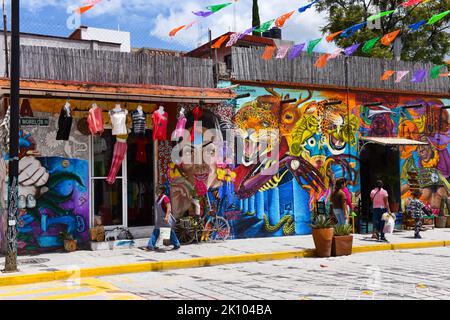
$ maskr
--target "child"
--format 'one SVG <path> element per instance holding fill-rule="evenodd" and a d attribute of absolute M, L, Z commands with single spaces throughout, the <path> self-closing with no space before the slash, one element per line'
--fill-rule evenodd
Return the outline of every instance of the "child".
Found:
<path fill-rule="evenodd" d="M 412 214 L 411 215 L 415 220 L 415 229 L 414 238 L 419 239 L 421 239 L 420 232 L 422 225 L 422 218 L 424 214 L 427 210 L 426 206 L 419 199 L 422 193 L 420 189 L 416 189 L 412 191 L 412 198 L 406 208 L 408 213 Z"/>

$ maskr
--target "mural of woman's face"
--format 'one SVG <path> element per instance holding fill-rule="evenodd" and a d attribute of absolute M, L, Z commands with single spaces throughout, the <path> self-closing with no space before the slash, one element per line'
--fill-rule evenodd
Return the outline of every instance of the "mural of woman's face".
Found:
<path fill-rule="evenodd" d="M 205 184 L 208 189 L 215 184 L 217 178 L 216 174 L 217 166 L 217 153 L 216 136 L 212 134 L 205 134 L 208 130 L 203 127 L 203 138 L 196 141 L 192 144 L 184 146 L 182 150 L 181 169 L 191 184 L 195 186 L 198 182 Z"/>

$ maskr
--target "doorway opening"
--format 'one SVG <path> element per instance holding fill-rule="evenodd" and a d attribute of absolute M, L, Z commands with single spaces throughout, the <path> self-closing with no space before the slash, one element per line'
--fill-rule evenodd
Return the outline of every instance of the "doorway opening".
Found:
<path fill-rule="evenodd" d="M 373 230 L 372 220 L 370 192 L 375 186 L 377 180 L 382 180 L 384 184 L 383 188 L 389 193 L 389 201 L 391 212 L 395 213 L 399 212 L 401 195 L 400 186 L 400 151 L 398 145 L 387 145 L 367 143 L 363 148 L 360 154 L 361 193 L 361 202 L 363 214 L 368 218 L 369 224 L 368 233 Z"/>

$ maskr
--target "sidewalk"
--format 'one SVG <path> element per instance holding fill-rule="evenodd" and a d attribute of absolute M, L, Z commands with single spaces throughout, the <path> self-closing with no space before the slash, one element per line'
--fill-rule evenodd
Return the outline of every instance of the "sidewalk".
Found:
<path fill-rule="evenodd" d="M 147 239 L 137 239 L 131 248 L 96 251 L 78 251 L 71 253 L 53 253 L 18 257 L 19 273 L 0 274 L 0 286 L 66 279 L 75 275 L 73 269 L 79 269 L 80 277 L 88 277 L 137 272 L 159 271 L 180 268 L 189 268 L 222 264 L 269 260 L 288 259 L 314 256 L 314 243 L 311 235 L 299 236 L 230 240 L 223 242 L 194 244 L 183 246 L 178 251 L 154 252 L 147 252 L 137 248 L 146 244 Z M 353 253 L 358 253 L 383 250 L 392 250 L 428 247 L 450 246 L 450 229 L 436 229 L 422 232 L 423 239 L 413 239 L 413 231 L 401 231 L 387 236 L 390 243 L 381 243 L 371 239 L 371 235 L 354 234 Z M 4 257 L 0 257 L 0 266 L 3 270 Z"/>

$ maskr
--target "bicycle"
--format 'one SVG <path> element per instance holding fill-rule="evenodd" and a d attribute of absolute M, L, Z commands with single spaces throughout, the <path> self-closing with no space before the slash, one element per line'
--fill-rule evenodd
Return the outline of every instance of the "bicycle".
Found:
<path fill-rule="evenodd" d="M 204 241 L 224 241 L 228 239 L 230 232 L 230 227 L 228 221 L 224 218 L 216 215 L 215 211 L 211 211 L 202 217 L 198 216 L 189 216 L 178 219 L 175 225 L 174 230 L 179 240 L 183 244 L 191 244 L 195 239 L 197 243 Z"/>

